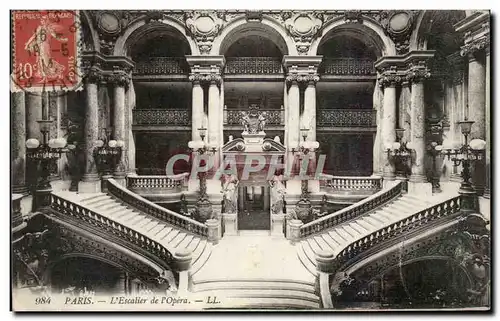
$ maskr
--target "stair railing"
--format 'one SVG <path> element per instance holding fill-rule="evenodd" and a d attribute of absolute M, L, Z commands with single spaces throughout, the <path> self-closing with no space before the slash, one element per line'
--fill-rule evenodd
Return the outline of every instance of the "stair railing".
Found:
<path fill-rule="evenodd" d="M 142 233 L 130 228 L 81 205 L 55 195 L 51 193 L 50 198 L 50 208 L 63 216 L 70 217 L 96 227 L 105 232 L 116 236 L 121 239 L 129 242 L 137 246 L 150 256 L 160 259 L 164 267 L 170 267 L 173 261 L 173 256 L 171 252 L 161 244 L 151 239 Z"/>
<path fill-rule="evenodd" d="M 461 202 L 460 195 L 420 211 L 410 216 L 379 229 L 351 243 L 347 246 L 335 257 L 333 270 L 336 271 L 340 268 L 344 269 L 345 265 L 351 265 L 362 260 L 365 256 L 362 254 L 376 245 L 403 234 L 407 234 L 414 229 L 439 219 L 445 217 L 458 213 L 460 210 L 460 204 Z"/>
<path fill-rule="evenodd" d="M 382 190 L 358 202 L 340 210 L 317 219 L 301 226 L 300 229 L 300 237 L 302 238 L 313 234 L 318 233 L 338 225 L 356 218 L 381 206 L 401 195 L 402 191 L 402 182 L 395 183 L 395 185 L 388 189 Z"/>
<path fill-rule="evenodd" d="M 175 226 L 198 235 L 208 237 L 208 226 L 192 219 L 160 206 L 130 191 L 117 183 L 114 179 L 110 179 L 107 184 L 109 193 L 132 207 L 156 218 L 161 221 Z"/>

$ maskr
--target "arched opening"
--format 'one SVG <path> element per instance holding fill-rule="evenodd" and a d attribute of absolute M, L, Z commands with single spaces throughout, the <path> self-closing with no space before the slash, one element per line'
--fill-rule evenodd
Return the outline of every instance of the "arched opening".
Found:
<path fill-rule="evenodd" d="M 347 308 L 359 307 L 368 308 L 386 308 L 390 309 L 405 308 L 425 309 L 434 308 L 458 308 L 467 306 L 468 300 L 469 278 L 462 268 L 454 260 L 429 258 L 429 259 L 415 261 L 402 266 L 396 266 L 368 283 L 353 290 L 347 290 L 340 299 L 342 307 Z"/>
<path fill-rule="evenodd" d="M 353 30 L 340 29 L 326 36 L 320 43 L 318 47 L 318 55 L 322 55 L 323 59 L 320 71 L 322 81 L 317 84 L 318 108 L 318 116 L 317 123 L 322 132 L 318 134 L 321 152 L 326 155 L 325 172 L 329 174 L 341 176 L 370 176 L 373 172 L 373 149 L 375 124 L 373 120 L 373 100 L 375 72 L 373 65 L 381 51 L 377 48 L 370 37 L 361 35 Z"/>
<path fill-rule="evenodd" d="M 124 293 L 126 286 L 126 278 L 123 270 L 110 264 L 96 259 L 85 257 L 69 257 L 57 262 L 50 271 L 50 278 L 52 291 L 56 293 L 62 293 L 78 295 L 83 292 L 93 291 L 95 295 L 113 293 Z"/>
<path fill-rule="evenodd" d="M 269 26 L 259 23 L 246 23 L 235 28 L 226 35 L 220 46 L 220 53 L 224 55 L 226 60 L 224 79 L 224 103 L 225 107 L 224 128 L 224 142 L 228 141 L 230 135 L 236 138 L 241 136 L 242 129 L 240 121 L 242 113 L 251 108 L 257 108 L 263 112 L 267 112 L 268 118 L 266 129 L 267 137 L 279 136 L 283 142 L 284 121 L 282 117 L 283 109 L 283 71 L 282 64 L 283 56 L 288 53 L 287 44 L 280 34 Z"/>
<path fill-rule="evenodd" d="M 186 61 L 186 56 L 191 54 L 190 46 L 184 35 L 172 27 L 165 25 L 152 25 L 136 30 L 129 38 L 129 54 L 136 64 L 134 75 L 135 107 L 134 112 L 134 132 L 136 151 L 136 166 L 138 175 L 165 175 L 165 167 L 169 159 L 176 154 L 187 152 L 187 143 L 190 137 L 191 105 L 191 84 L 188 80 L 189 67 Z M 188 169 L 187 165 L 181 168 L 176 168 L 176 173 L 184 172 Z M 165 132 L 165 125 L 169 125 L 169 131 Z"/>

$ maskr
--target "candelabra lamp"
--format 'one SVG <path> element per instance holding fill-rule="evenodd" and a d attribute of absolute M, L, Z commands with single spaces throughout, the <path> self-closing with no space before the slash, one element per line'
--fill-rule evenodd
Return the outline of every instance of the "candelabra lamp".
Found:
<path fill-rule="evenodd" d="M 461 195 L 461 208 L 462 212 L 474 212 L 478 210 L 478 202 L 476 193 L 470 182 L 471 176 L 470 168 L 472 163 L 482 160 L 486 143 L 484 140 L 478 139 L 474 139 L 468 142 L 468 140 L 474 121 L 463 120 L 459 123 L 461 131 L 465 139 L 463 145 L 459 145 L 454 148 L 445 148 L 444 154 L 451 160 L 453 161 L 455 167 L 461 165 L 462 165 L 462 170 L 461 174 L 462 180 L 459 190 L 459 194 Z"/>
<path fill-rule="evenodd" d="M 430 142 L 432 143 L 428 146 L 427 151 L 431 157 L 432 159 L 432 173 L 431 177 L 432 189 L 432 193 L 438 193 L 442 192 L 440 185 L 440 172 L 438 171 L 437 164 L 437 157 L 441 154 L 443 147 L 436 142 Z"/>
<path fill-rule="evenodd" d="M 198 198 L 196 203 L 196 207 L 193 213 L 193 217 L 197 220 L 203 223 L 212 218 L 213 216 L 213 209 L 207 193 L 207 172 L 198 172 L 199 186 L 199 193 Z M 201 155 L 207 154 L 214 155 L 217 149 L 215 144 L 209 144 L 205 142 L 206 132 L 206 128 L 203 127 L 198 129 L 201 140 L 193 141 L 189 141 L 188 146 L 192 152 L 197 153 Z M 201 162 L 206 163 L 202 159 Z M 196 163 L 195 166 L 199 166 Z"/>
<path fill-rule="evenodd" d="M 112 173 L 115 169 L 121 157 L 122 149 L 124 145 L 124 141 L 118 140 L 110 139 L 111 135 L 111 130 L 104 130 L 105 133 L 103 138 L 96 141 L 94 151 L 94 158 L 96 162 L 97 168 L 101 176 L 101 189 L 103 192 L 107 192 L 107 181 L 112 177 Z"/>
<path fill-rule="evenodd" d="M 56 161 L 60 158 L 63 153 L 67 152 L 66 145 L 66 140 L 62 138 L 49 139 L 50 127 L 53 121 L 51 120 L 39 120 L 40 130 L 42 134 L 42 142 L 34 138 L 31 138 L 26 141 L 27 153 L 26 155 L 29 161 L 36 169 L 32 172 L 36 172 L 36 183 L 33 204 L 33 210 L 37 210 L 41 207 L 50 206 L 50 194 L 52 190 L 49 180 L 51 166 L 56 166 Z"/>
<path fill-rule="evenodd" d="M 301 192 L 300 199 L 297 203 L 295 208 L 295 212 L 298 219 L 304 222 L 308 222 L 313 217 L 312 207 L 309 195 L 309 183 L 308 179 L 301 179 Z M 299 153 L 299 157 L 308 157 L 308 155 L 315 152 L 319 147 L 319 142 L 315 141 L 306 141 L 308 135 L 309 129 L 307 128 L 301 128 L 301 135 L 303 139 L 300 143 L 298 149 L 292 148 L 292 153 L 294 154 Z"/>

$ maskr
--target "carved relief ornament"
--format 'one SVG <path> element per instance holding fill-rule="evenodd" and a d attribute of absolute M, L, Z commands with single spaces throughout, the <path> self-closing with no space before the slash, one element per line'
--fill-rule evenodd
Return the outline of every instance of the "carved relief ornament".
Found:
<path fill-rule="evenodd" d="M 487 36 L 485 36 L 470 42 L 461 47 L 460 54 L 462 56 L 467 56 L 467 55 L 476 53 L 478 51 L 485 50 L 489 48 L 490 46 L 490 38 Z"/>
<path fill-rule="evenodd" d="M 396 47 L 396 51 L 398 55 L 406 53 L 409 51 L 410 39 L 414 24 L 418 11 L 410 10 L 397 10 L 393 11 L 382 11 L 377 15 L 379 22 L 383 28 L 385 33 L 394 41 Z"/>
<path fill-rule="evenodd" d="M 319 34 L 319 29 L 323 26 L 323 22 L 322 15 L 318 14 L 308 13 L 297 13 L 293 14 L 289 13 L 283 13 L 284 24 L 289 33 L 295 41 L 297 50 L 300 55 L 307 55 L 312 42 Z"/>
<path fill-rule="evenodd" d="M 225 23 L 225 16 L 223 12 L 207 11 L 190 11 L 185 13 L 185 17 L 184 18 L 186 26 L 194 40 L 196 41 L 201 54 L 209 54 L 212 48 L 213 42 L 216 36 L 218 36 Z"/>
<path fill-rule="evenodd" d="M 215 83 L 218 85 L 220 85 L 222 78 L 220 74 L 215 72 L 211 73 L 200 73 L 194 72 L 189 75 L 189 79 L 191 82 L 206 83 L 210 84 L 211 83 Z"/>
<path fill-rule="evenodd" d="M 410 63 L 407 72 L 406 76 L 406 80 L 410 82 L 420 82 L 430 77 L 431 75 L 430 71 L 427 67 L 425 62 L 421 61 L 423 62 L 414 63 Z"/>
<path fill-rule="evenodd" d="M 381 87 L 393 87 L 397 85 L 402 83 L 406 79 L 406 75 L 404 72 L 398 71 L 396 67 L 392 67 L 388 68 L 382 69 L 379 72 L 378 80 L 380 88 Z"/>

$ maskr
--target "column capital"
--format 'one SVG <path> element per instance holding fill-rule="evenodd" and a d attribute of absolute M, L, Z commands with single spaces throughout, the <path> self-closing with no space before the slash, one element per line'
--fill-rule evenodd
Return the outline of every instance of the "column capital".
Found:
<path fill-rule="evenodd" d="M 118 87 L 127 87 L 131 78 L 130 76 L 127 72 L 119 70 L 116 70 L 107 76 L 107 81 L 112 84 Z"/>
<path fill-rule="evenodd" d="M 406 80 L 412 83 L 422 82 L 423 81 L 431 76 L 430 70 L 427 66 L 425 61 L 419 61 L 417 62 L 413 62 L 409 63 L 408 68 L 406 72 Z"/>
<path fill-rule="evenodd" d="M 306 74 L 296 72 L 292 72 L 287 75 L 286 79 L 285 79 L 287 84 L 290 84 L 294 82 L 308 85 L 312 85 L 314 86 L 320 79 L 320 78 L 317 72 L 310 73 Z"/>
<path fill-rule="evenodd" d="M 482 37 L 469 42 L 462 46 L 460 52 L 461 56 L 468 56 L 470 61 L 471 60 L 475 60 L 476 59 L 475 54 L 479 51 L 483 51 L 481 50 L 488 51 L 489 54 L 490 40 L 490 39 L 488 35 L 486 35 Z"/>
<path fill-rule="evenodd" d="M 220 72 L 201 73 L 197 72 L 191 72 L 189 76 L 189 80 L 194 83 L 205 83 L 209 84 L 214 83 L 218 86 L 220 86 L 222 79 Z"/>
<path fill-rule="evenodd" d="M 85 78 L 84 79 L 86 84 L 98 84 L 104 80 L 103 74 L 101 70 L 95 67 L 90 67 L 86 74 Z"/>
<path fill-rule="evenodd" d="M 378 79 L 379 83 L 379 86 L 383 88 L 388 87 L 394 87 L 402 83 L 406 78 L 405 79 L 405 74 L 399 71 L 398 71 L 396 67 L 390 67 L 390 68 L 382 70 L 379 75 Z"/>

